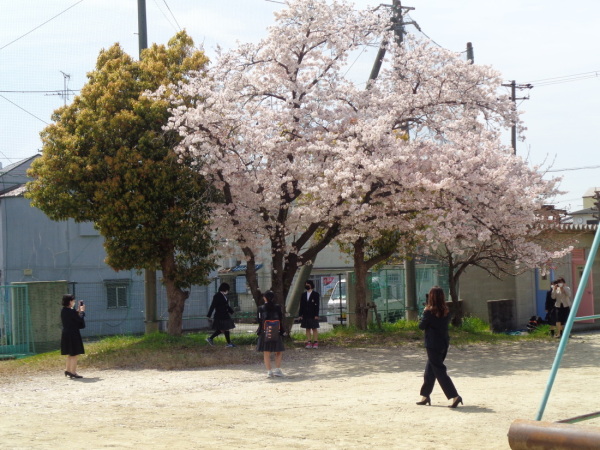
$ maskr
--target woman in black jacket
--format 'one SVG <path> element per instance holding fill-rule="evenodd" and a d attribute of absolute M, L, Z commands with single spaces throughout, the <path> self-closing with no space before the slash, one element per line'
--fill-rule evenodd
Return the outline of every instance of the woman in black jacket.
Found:
<path fill-rule="evenodd" d="M 222 283 L 219 287 L 218 291 L 214 296 L 206 317 L 210 319 L 214 310 L 215 313 L 212 328 L 216 331 L 208 338 L 205 340 L 212 346 L 213 344 L 213 339 L 217 337 L 220 333 L 224 333 L 227 343 L 226 347 L 230 348 L 235 347 L 230 338 L 230 330 L 236 327 L 231 316 L 234 312 L 233 308 L 229 305 L 227 297 L 230 287 L 228 283 Z"/>
<path fill-rule="evenodd" d="M 448 400 L 451 400 L 450 408 L 455 408 L 463 402 L 446 370 L 444 363 L 449 347 L 449 339 L 448 328 L 450 319 L 449 310 L 446 304 L 443 290 L 435 285 L 429 292 L 426 306 L 423 315 L 419 324 L 419 328 L 425 331 L 425 343 L 428 359 L 424 374 L 424 382 L 421 388 L 420 394 L 422 398 L 417 405 L 431 405 L 430 395 L 433 389 L 436 378 Z"/>
<path fill-rule="evenodd" d="M 550 334 L 553 338 L 555 336 L 556 318 L 555 305 L 555 301 L 552 297 L 553 292 L 557 281 L 553 280 L 550 285 L 550 289 L 547 292 L 545 302 L 546 320 L 549 326 L 550 330 Z"/>
<path fill-rule="evenodd" d="M 62 300 L 61 320 L 62 324 L 61 347 L 61 355 L 67 355 L 66 368 L 64 375 L 73 378 L 82 378 L 82 376 L 77 374 L 77 355 L 85 353 L 82 339 L 80 329 L 85 328 L 85 306 L 81 301 L 77 309 L 74 309 L 75 299 L 73 295 L 65 294 Z"/>
<path fill-rule="evenodd" d="M 309 349 L 311 348 L 318 349 L 318 328 L 320 327 L 319 322 L 320 298 L 319 293 L 314 290 L 314 282 L 308 279 L 305 283 L 306 292 L 301 295 L 299 315 L 301 322 L 300 327 L 306 329 L 306 341 L 305 348 Z M 311 330 L 312 332 L 312 342 L 311 339 Z"/>
<path fill-rule="evenodd" d="M 263 294 L 263 300 L 265 303 L 259 307 L 257 312 L 258 326 L 257 333 L 259 336 L 257 347 L 257 352 L 263 352 L 263 357 L 268 377 L 283 377 L 284 375 L 281 370 L 281 365 L 284 348 L 283 337 L 284 332 L 283 317 L 281 306 L 275 302 L 275 293 L 269 290 Z M 265 321 L 279 321 L 279 331 L 270 339 L 266 336 L 265 327 Z M 272 370 L 271 357 L 271 352 L 275 352 L 275 369 Z"/>

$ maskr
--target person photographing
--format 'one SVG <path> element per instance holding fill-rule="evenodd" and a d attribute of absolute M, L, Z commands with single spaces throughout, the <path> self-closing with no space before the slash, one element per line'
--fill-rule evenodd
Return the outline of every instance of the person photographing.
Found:
<path fill-rule="evenodd" d="M 85 328 L 85 305 L 83 301 L 79 301 L 77 308 L 75 308 L 76 300 L 74 295 L 66 294 L 62 300 L 61 320 L 62 324 L 61 347 L 61 355 L 67 355 L 66 368 L 64 372 L 65 377 L 75 378 L 78 379 L 83 377 L 77 373 L 77 361 L 78 355 L 85 353 L 82 339 L 80 329 Z"/>
<path fill-rule="evenodd" d="M 556 337 L 561 338 L 563 326 L 565 324 L 569 316 L 572 303 L 572 296 L 571 289 L 566 284 L 565 280 L 561 277 L 556 280 L 552 288 L 551 298 L 555 300 L 554 308 L 556 319 Z"/>

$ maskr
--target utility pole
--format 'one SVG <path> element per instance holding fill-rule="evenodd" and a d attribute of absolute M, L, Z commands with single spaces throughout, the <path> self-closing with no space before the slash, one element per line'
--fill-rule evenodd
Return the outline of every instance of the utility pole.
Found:
<path fill-rule="evenodd" d="M 474 62 L 474 54 L 473 47 L 471 42 L 467 42 L 466 51 L 467 55 L 467 59 L 472 65 Z"/>
<path fill-rule="evenodd" d="M 414 10 L 414 7 L 401 7 L 401 0 L 393 0 L 392 9 L 393 9 L 392 24 L 392 28 L 396 35 L 395 39 L 397 44 L 401 45 L 403 41 L 404 28 L 405 22 L 403 23 L 402 10 Z M 386 53 L 386 49 L 388 42 L 384 40 L 381 44 L 369 77 L 369 81 L 376 79 L 378 75 L 384 58 Z M 412 24 L 418 27 L 416 23 L 410 22 Z"/>
<path fill-rule="evenodd" d="M 516 95 L 516 89 L 530 89 L 534 86 L 530 84 L 517 84 L 515 80 L 513 80 L 507 84 L 502 84 L 502 86 L 511 88 L 511 95 L 510 99 L 515 103 L 515 110 L 516 108 L 516 100 L 528 100 L 530 96 L 517 98 Z M 511 143 L 513 150 L 513 152 L 516 156 L 516 144 L 517 140 L 516 135 L 516 122 L 511 128 Z"/>
<path fill-rule="evenodd" d="M 142 51 L 147 48 L 147 32 L 146 9 L 146 5 L 145 0 L 138 0 L 138 27 L 139 49 L 139 54 L 140 60 Z"/>
<path fill-rule="evenodd" d="M 144 269 L 144 276 L 145 310 L 145 334 L 151 334 L 159 330 L 157 318 L 156 271 L 149 269 Z M 145 0 L 138 0 L 138 25 L 139 47 L 139 57 L 141 61 L 142 51 L 147 48 L 147 34 L 146 5 Z"/>
<path fill-rule="evenodd" d="M 406 320 L 416 320 L 418 317 L 417 298 L 416 279 L 416 265 L 414 255 L 407 255 L 404 262 L 405 276 Z M 416 8 L 410 7 L 403 7 L 400 0 L 393 0 L 392 9 L 393 9 L 392 22 L 392 28 L 395 34 L 395 40 L 398 46 L 401 46 L 403 42 L 404 28 L 405 23 L 403 20 L 403 10 L 413 10 Z M 382 62 L 386 52 L 387 42 L 383 41 L 380 46 L 373 68 L 369 77 L 369 81 L 376 79 L 380 70 Z M 418 27 L 417 23 L 411 22 L 413 24 Z M 405 131 L 408 132 L 408 126 Z"/>

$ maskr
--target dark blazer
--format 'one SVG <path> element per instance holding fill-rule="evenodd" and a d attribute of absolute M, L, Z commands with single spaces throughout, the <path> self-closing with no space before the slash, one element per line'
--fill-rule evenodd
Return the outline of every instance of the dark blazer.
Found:
<path fill-rule="evenodd" d="M 545 310 L 549 312 L 554 308 L 555 301 L 552 297 L 552 289 L 551 289 L 546 292 L 545 306 Z"/>
<path fill-rule="evenodd" d="M 319 316 L 320 306 L 320 294 L 313 290 L 308 298 L 308 292 L 304 292 L 301 296 L 299 314 L 299 316 L 303 317 L 312 318 Z"/>
<path fill-rule="evenodd" d="M 425 310 L 419 324 L 419 328 L 425 331 L 425 347 L 428 348 L 443 351 L 448 349 L 450 340 L 448 330 L 450 319 L 450 314 L 444 317 L 436 317 L 430 310 Z"/>
<path fill-rule="evenodd" d="M 78 311 L 64 306 L 61 311 L 61 320 L 63 328 L 61 338 L 61 354 L 66 355 L 75 356 L 79 354 L 85 354 L 82 338 L 79 330 L 85 328 L 85 321 L 84 319 L 85 313 L 80 314 Z"/>
<path fill-rule="evenodd" d="M 80 315 L 78 311 L 74 309 L 66 307 L 63 307 L 61 311 L 61 320 L 63 328 L 63 332 L 71 333 L 75 333 L 79 334 L 79 330 L 85 328 L 85 322 L 84 318 L 85 314 Z"/>
<path fill-rule="evenodd" d="M 225 295 L 221 292 L 217 292 L 214 296 L 207 315 L 210 318 L 214 310 L 215 313 L 214 318 L 216 320 L 225 320 L 230 318 L 230 314 L 233 314 L 234 312 L 233 308 L 231 308 Z"/>
<path fill-rule="evenodd" d="M 274 309 L 271 311 L 267 311 L 265 303 L 264 305 L 259 306 L 257 312 L 257 317 L 258 325 L 257 334 L 261 333 L 263 329 L 263 322 L 266 320 L 280 320 L 280 334 L 283 334 L 284 330 L 283 315 L 281 306 L 278 304 L 274 304 Z"/>

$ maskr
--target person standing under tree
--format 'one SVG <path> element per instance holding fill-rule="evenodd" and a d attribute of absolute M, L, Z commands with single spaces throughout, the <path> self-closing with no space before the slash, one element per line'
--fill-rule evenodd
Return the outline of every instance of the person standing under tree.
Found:
<path fill-rule="evenodd" d="M 257 352 L 263 352 L 263 357 L 268 377 L 283 377 L 284 375 L 281 370 L 281 365 L 284 348 L 283 337 L 284 333 L 283 318 L 283 314 L 281 306 L 275 302 L 275 293 L 269 290 L 263 294 L 264 305 L 259 306 L 257 313 L 258 326 L 257 333 L 259 337 L 257 347 Z M 272 326 L 279 325 L 270 333 L 267 332 L 266 322 L 270 322 Z M 271 360 L 271 353 L 275 352 L 275 369 L 272 369 Z"/>
<path fill-rule="evenodd" d="M 566 284 L 565 279 L 561 277 L 557 279 L 555 283 L 552 287 L 552 292 L 551 297 L 555 300 L 556 324 L 556 337 L 560 338 L 562 335 L 562 328 L 568 319 L 572 303 L 572 296 L 570 288 Z"/>
<path fill-rule="evenodd" d="M 449 408 L 455 408 L 464 401 L 458 393 L 451 379 L 448 375 L 444 361 L 447 355 L 450 341 L 448 330 L 450 320 L 449 309 L 445 301 L 444 291 L 439 286 L 435 286 L 430 289 L 426 306 L 419 324 L 419 328 L 425 331 L 425 345 L 427 353 L 427 362 L 424 374 L 424 381 L 420 391 L 421 399 L 416 405 L 431 405 L 430 395 L 437 380 L 450 403 Z"/>
<path fill-rule="evenodd" d="M 319 293 L 314 290 L 314 282 L 308 279 L 305 283 L 306 292 L 302 294 L 300 301 L 299 316 L 301 322 L 300 327 L 306 329 L 306 343 L 305 348 L 310 349 L 308 348 L 318 349 L 318 328 L 320 327 L 319 322 L 320 298 Z M 312 343 L 311 340 L 311 331 L 312 333 Z"/>
<path fill-rule="evenodd" d="M 206 340 L 211 346 L 214 345 L 213 340 L 215 338 L 221 333 L 223 333 L 226 339 L 227 343 L 226 347 L 230 348 L 235 347 L 230 338 L 230 330 L 236 327 L 231 316 L 234 312 L 233 308 L 229 305 L 227 297 L 230 287 L 228 283 L 222 283 L 219 287 L 218 291 L 214 296 L 206 317 L 210 319 L 214 310 L 215 313 L 212 328 L 216 331 L 208 338 Z"/>
<path fill-rule="evenodd" d="M 550 289 L 547 291 L 546 296 L 545 304 L 546 318 L 545 318 L 550 328 L 550 334 L 553 338 L 555 335 L 556 319 L 555 306 L 554 308 L 555 301 L 552 297 L 553 292 L 557 281 L 552 281 L 550 285 Z"/>

